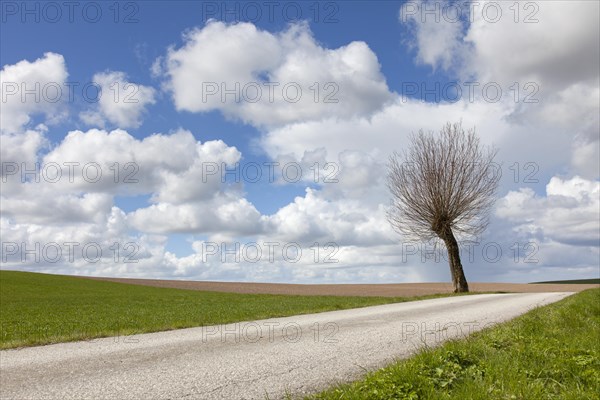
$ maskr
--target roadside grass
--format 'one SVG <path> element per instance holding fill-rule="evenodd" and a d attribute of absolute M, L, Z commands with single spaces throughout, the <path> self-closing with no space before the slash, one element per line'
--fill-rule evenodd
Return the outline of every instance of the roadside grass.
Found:
<path fill-rule="evenodd" d="M 462 340 L 455 340 L 433 349 L 425 349 L 412 358 L 397 362 L 381 370 L 368 374 L 364 380 L 335 387 L 325 392 L 306 398 L 327 400 L 338 399 L 400 399 L 442 399 L 564 399 L 575 400 L 600 399 L 600 289 L 590 289 L 571 296 L 556 303 L 535 309 L 511 321 L 482 331 Z"/>
<path fill-rule="evenodd" d="M 415 297 L 382 297 L 298 296 L 255 294 L 242 294 L 161 288 L 84 279 L 75 277 L 12 271 L 0 271 L 0 349 L 4 349 L 113 336 L 120 336 L 190 327 L 204 326 L 328 311 L 449 296 L 445 294 Z"/>

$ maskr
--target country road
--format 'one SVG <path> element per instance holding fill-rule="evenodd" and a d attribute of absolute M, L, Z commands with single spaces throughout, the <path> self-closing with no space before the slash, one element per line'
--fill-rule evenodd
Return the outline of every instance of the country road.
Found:
<path fill-rule="evenodd" d="M 94 340 L 4 351 L 0 351 L 0 399 L 248 399 L 281 398 L 287 393 L 302 394 L 315 392 L 337 382 L 354 379 L 397 358 L 406 357 L 425 344 L 432 345 L 447 339 L 460 336 L 515 317 L 535 307 L 555 302 L 572 294 L 557 293 L 488 294 L 436 299 L 249 322 L 226 325 Z"/>

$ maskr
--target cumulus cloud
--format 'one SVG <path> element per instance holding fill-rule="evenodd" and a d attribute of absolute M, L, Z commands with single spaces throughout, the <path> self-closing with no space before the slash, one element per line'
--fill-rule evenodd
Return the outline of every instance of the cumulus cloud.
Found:
<path fill-rule="evenodd" d="M 0 131 L 6 134 L 22 132 L 32 120 L 32 116 L 40 114 L 45 116 L 47 124 L 53 122 L 63 117 L 61 106 L 65 96 L 65 84 L 68 74 L 63 55 L 49 52 L 34 61 L 23 60 L 15 64 L 4 66 L 0 72 L 0 82 L 2 94 L 2 109 L 0 115 Z"/>
<path fill-rule="evenodd" d="M 367 114 L 377 109 L 391 97 L 376 56 L 364 42 L 352 42 L 345 46 L 335 49 L 324 48 L 315 39 L 306 23 L 291 24 L 286 30 L 275 34 L 260 30 L 250 23 L 228 24 L 211 20 L 204 28 L 193 30 L 185 34 L 183 47 L 170 49 L 164 62 L 164 68 L 168 77 L 167 87 L 171 90 L 177 109 L 194 112 L 220 110 L 225 115 L 259 127 L 274 126 L 299 121 L 318 119 L 328 116 L 344 117 Z M 153 71 L 160 71 L 155 64 Z M 236 93 L 241 95 L 236 99 Z"/>
<path fill-rule="evenodd" d="M 259 232 L 261 215 L 244 197 L 239 187 L 224 182 L 219 171 L 230 168 L 240 160 L 242 154 L 234 147 L 229 147 L 221 140 L 198 142 L 189 131 L 180 130 L 169 134 L 154 134 L 139 140 L 123 130 L 108 131 L 92 129 L 86 132 L 80 131 L 69 132 L 62 141 L 35 163 L 35 151 L 39 144 L 36 136 L 30 135 L 29 142 L 6 150 L 3 159 L 14 160 L 17 169 L 3 178 L 1 216 L 12 224 L 29 224 L 63 226 L 85 223 L 101 224 L 113 207 L 115 195 L 130 196 L 147 195 L 150 205 L 141 207 L 124 216 L 123 221 L 131 228 L 147 233 L 165 233 L 180 232 L 229 234 L 233 236 Z"/>
<path fill-rule="evenodd" d="M 598 147 L 600 80 L 598 74 L 600 67 L 600 5 L 596 2 L 580 1 L 564 2 L 517 3 L 484 1 L 471 4 L 450 1 L 436 2 L 423 1 L 411 4 L 410 15 L 401 14 L 401 18 L 413 32 L 412 42 L 417 50 L 416 60 L 436 68 L 441 67 L 447 70 L 448 74 L 462 80 L 473 79 L 482 85 L 493 82 L 498 84 L 505 93 L 512 93 L 517 100 L 507 118 L 532 129 L 541 129 L 540 125 L 547 121 L 555 125 L 553 130 L 572 137 L 572 165 L 574 172 L 597 179 L 598 152 L 593 150 Z M 453 21 L 452 10 L 465 12 L 467 17 Z M 429 13 L 423 11 L 437 9 L 437 12 Z"/>
<path fill-rule="evenodd" d="M 600 146 L 598 142 L 591 141 L 591 142 L 576 143 L 573 145 L 574 149 L 572 155 L 572 164 L 576 172 L 583 175 L 585 177 L 592 179 L 598 179 L 600 176 L 600 169 L 599 165 L 600 155 Z"/>
<path fill-rule="evenodd" d="M 3 177 L 8 171 L 8 164 L 17 164 L 18 167 L 23 162 L 33 166 L 37 161 L 39 152 L 49 144 L 44 135 L 46 130 L 44 126 L 39 126 L 34 130 L 27 130 L 26 132 L 14 134 L 0 134 L 0 161 L 3 165 L 2 172 Z"/>
<path fill-rule="evenodd" d="M 480 78 L 506 82 L 530 80 L 540 83 L 545 90 L 559 90 L 581 81 L 597 81 L 600 52 L 600 42 L 599 21 L 600 5 L 596 2 L 579 1 L 535 3 L 535 7 L 519 7 L 520 13 L 516 23 L 514 11 L 509 8 L 513 3 L 495 2 L 501 9 L 502 16 L 495 24 L 488 21 L 482 11 L 476 12 L 464 40 L 473 44 L 474 50 L 468 61 L 475 69 Z M 482 2 L 481 11 L 485 6 L 486 2 Z"/>
<path fill-rule="evenodd" d="M 507 10 L 508 22 L 485 23 L 475 14 L 473 22 L 423 24 L 416 18 L 408 18 L 418 61 L 462 78 L 468 75 L 506 85 L 533 80 L 539 83 L 539 104 L 516 104 L 511 93 L 498 102 L 460 100 L 436 104 L 404 99 L 389 91 L 376 56 L 365 42 L 353 42 L 332 50 L 317 42 L 306 24 L 294 24 L 275 34 L 246 23 L 228 24 L 214 21 L 186 33 L 181 46 L 172 48 L 152 65 L 152 75 L 165 77 L 177 110 L 195 112 L 221 111 L 224 115 L 262 128 L 259 145 L 273 161 L 298 162 L 306 172 L 318 162 L 320 177 L 336 178 L 333 182 L 303 180 L 310 188 L 271 215 L 262 215 L 246 197 L 243 186 L 223 183 L 219 174 L 207 174 L 207 167 L 232 166 L 243 158 L 239 150 L 219 140 L 199 142 L 189 130 L 136 138 L 123 129 L 72 131 L 41 157 L 39 152 L 46 144 L 43 127 L 25 130 L 35 113 L 49 113 L 47 106 L 13 104 L 14 126 L 2 134 L 2 160 L 58 164 L 63 176 L 75 175 L 58 183 L 23 181 L 15 173 L 3 185 L 0 224 L 3 240 L 28 243 L 70 240 L 99 243 L 105 256 L 94 265 L 79 256 L 74 263 L 46 265 L 41 270 L 94 275 L 176 277 L 203 279 L 320 282 L 449 280 L 447 263 L 417 259 L 407 262 L 402 255 L 402 239 L 393 233 L 384 216 L 389 197 L 385 185 L 385 162 L 390 152 L 406 147 L 408 135 L 421 129 L 436 131 L 446 122 L 462 119 L 464 127 L 475 126 L 484 143 L 497 145 L 504 175 L 500 196 L 488 238 L 503 245 L 503 258 L 496 264 L 480 257 L 464 262 L 468 278 L 527 280 L 549 268 L 560 268 L 580 275 L 597 271 L 599 218 L 598 147 L 598 58 L 597 33 L 597 4 L 591 2 L 568 6 L 540 2 L 539 24 L 515 24 Z M 295 264 L 279 255 L 274 263 L 204 261 L 201 246 L 208 241 L 231 243 L 235 241 L 264 243 L 271 241 L 301 244 L 306 254 Z M 80 116 L 87 122 L 101 127 L 110 124 L 120 128 L 140 126 L 145 110 L 156 99 L 153 89 L 144 86 L 143 102 L 130 105 L 103 102 Z M 235 101 L 232 93 L 221 99 L 222 88 L 231 89 L 237 84 L 257 83 L 264 89 L 259 102 Z M 512 241 L 539 243 L 536 265 L 512 261 Z M 114 262 L 112 247 L 116 243 L 139 243 L 137 263 Z M 111 83 L 118 80 L 120 93 L 125 97 L 128 78 L 121 72 L 97 73 L 107 100 L 111 100 Z M 338 264 L 315 263 L 312 243 L 336 243 Z M 143 196 L 146 203 L 126 212 L 115 205 L 115 196 Z M 337 83 L 339 103 L 315 102 L 314 82 L 319 83 L 319 100 L 329 93 L 324 83 Z M 296 104 L 280 97 L 285 83 L 297 83 L 302 89 L 303 97 Z M 523 165 L 533 162 L 539 183 L 523 188 Z M 175 251 L 168 246 L 171 234 L 184 234 L 191 249 Z M 86 180 L 85 165 L 98 165 L 103 176 L 96 181 Z M 217 82 L 217 94 L 207 95 L 201 82 Z M 272 84 L 279 97 L 269 102 L 268 84 Z M 580 19 L 557 18 L 570 10 Z M 37 71 L 39 61 L 22 65 Z M 334 162 L 334 176 L 323 166 Z M 513 175 L 515 161 L 522 176 Z M 21 265 L 18 253 L 11 265 Z M 77 164 L 71 172 L 65 162 Z"/>
<path fill-rule="evenodd" d="M 220 174 L 206 174 L 205 165 L 222 168 L 238 161 L 242 153 L 219 140 L 199 143 L 189 131 L 180 130 L 169 134 L 155 134 L 138 140 L 123 130 L 107 131 L 92 129 L 86 132 L 73 131 L 41 158 L 36 158 L 40 138 L 32 134 L 10 137 L 15 146 L 4 149 L 3 158 L 29 170 L 25 176 L 19 170 L 4 177 L 0 197 L 2 205 L 0 216 L 2 241 L 16 247 L 2 249 L 4 267 L 32 268 L 37 271 L 94 275 L 169 276 L 185 274 L 184 261 L 166 250 L 166 237 L 155 233 L 189 232 L 197 234 L 219 234 L 234 237 L 257 232 L 260 227 L 260 214 L 237 187 L 230 187 L 222 181 Z M 128 214 L 115 205 L 115 195 L 129 196 L 147 195 L 151 206 L 142 206 Z M 78 243 L 74 259 L 69 259 L 69 248 L 63 243 Z M 124 256 L 135 252 L 135 262 L 124 261 Z M 57 243 L 63 253 L 61 257 L 54 259 Z M 82 249 L 87 245 L 92 253 L 88 258 Z M 130 163 L 136 164 L 134 170 L 123 168 Z M 94 256 L 99 250 L 101 255 L 97 261 Z M 26 249 L 37 249 L 27 255 Z M 89 172 L 85 166 L 95 165 Z M 115 259 L 117 250 L 121 254 Z"/>
<path fill-rule="evenodd" d="M 151 206 L 139 208 L 128 216 L 133 227 L 145 232 L 226 232 L 241 233 L 254 232 L 260 215 L 236 187 L 229 187 L 215 171 L 230 167 L 239 161 L 241 154 L 235 147 L 230 147 L 221 141 L 198 142 L 189 131 L 178 131 L 169 135 L 155 134 L 139 140 L 122 130 L 106 131 L 93 129 L 86 132 L 72 130 L 61 143 L 44 156 L 37 173 L 25 180 L 21 170 L 9 175 L 2 194 L 3 207 L 2 215 L 18 222 L 30 221 L 37 223 L 91 221 L 110 210 L 114 195 L 150 195 Z M 19 168 L 35 169 L 35 165 L 18 163 Z M 54 212 L 48 213 L 49 206 Z"/>
<path fill-rule="evenodd" d="M 517 191 L 511 191 L 499 200 L 496 215 L 508 220 L 514 224 L 513 231 L 527 234 L 538 237 L 542 240 L 550 240 L 568 245 L 583 246 L 598 246 L 600 242 L 600 182 L 587 180 L 576 176 L 570 179 L 564 179 L 557 177 L 553 177 L 546 186 L 546 196 L 537 196 L 530 188 L 522 188 Z"/>
<path fill-rule="evenodd" d="M 599 3 L 586 1 L 526 3 L 515 4 L 506 2 L 482 1 L 471 4 L 452 0 L 436 1 L 424 0 L 405 4 L 400 10 L 400 21 L 408 27 L 413 36 L 407 42 L 416 49 L 416 61 L 436 67 L 440 67 L 464 78 L 474 74 L 478 79 L 509 84 L 516 82 L 534 81 L 544 85 L 546 90 L 560 90 L 580 81 L 596 81 L 598 77 L 598 61 L 600 57 Z"/>
<path fill-rule="evenodd" d="M 565 5 L 553 9 L 555 3 L 540 3 L 539 24 L 515 25 L 509 10 L 503 13 L 509 19 L 499 24 L 483 23 L 480 16 L 473 15 L 473 23 L 463 20 L 453 24 L 440 18 L 440 23 L 422 24 L 420 17 L 407 17 L 418 62 L 431 65 L 460 80 L 473 77 L 481 82 L 497 81 L 505 91 L 501 100 L 494 103 L 478 97 L 474 101 L 464 96 L 455 102 L 427 103 L 397 96 L 374 112 L 345 119 L 328 118 L 312 121 L 299 121 L 268 129 L 261 138 L 263 147 L 275 160 L 282 155 L 301 161 L 306 153 L 320 148 L 327 160 L 340 164 L 339 183 L 325 186 L 321 191 L 296 200 L 280 211 L 280 233 L 299 236 L 335 237 L 343 243 L 345 229 L 359 239 L 358 249 L 366 249 L 375 256 L 389 257 L 394 248 L 363 247 L 370 241 L 349 227 L 333 221 L 346 219 L 344 206 L 356 191 L 346 190 L 353 187 L 368 193 L 368 197 L 356 197 L 367 216 L 385 207 L 387 192 L 380 179 L 388 153 L 406 147 L 408 135 L 421 129 L 436 131 L 447 121 L 462 120 L 465 127 L 475 127 L 485 144 L 495 145 L 500 151 L 497 158 L 503 174 L 496 214 L 486 240 L 503 245 L 503 256 L 496 262 L 491 262 L 481 255 L 464 263 L 468 275 L 484 278 L 527 280 L 536 275 L 543 277 L 545 267 L 569 268 L 572 274 L 589 274 L 597 260 L 598 232 L 598 131 L 600 124 L 597 113 L 598 95 L 598 53 L 597 35 L 589 34 L 598 30 L 597 4 L 584 4 L 581 21 L 556 19 L 556 15 L 565 14 Z M 523 259 L 515 261 L 511 246 L 518 241 L 523 257 L 524 246 L 531 241 L 537 247 L 537 264 L 524 263 Z M 529 81 L 537 82 L 536 103 L 523 104 L 523 84 Z M 521 94 L 516 102 L 508 87 L 515 82 L 520 82 Z M 587 247 L 592 256 L 578 257 L 574 247 Z M 313 218 L 309 209 L 330 210 L 338 208 L 335 217 L 316 211 Z M 570 68 L 567 64 L 579 59 L 590 60 L 586 65 Z M 552 259 L 559 251 L 579 260 L 567 263 L 564 257 Z M 555 57 L 568 57 L 557 61 L 561 67 L 550 65 Z M 537 194 L 544 183 L 548 183 L 544 195 Z M 553 46 L 539 46 L 550 41 Z M 560 170 L 564 177 L 555 177 Z M 381 227 L 388 223 L 381 218 Z M 312 227 L 311 220 L 320 221 Z M 578 42 L 569 48 L 568 42 Z M 365 185 L 363 177 L 372 184 Z M 324 217 L 329 223 L 320 223 Z"/>
<path fill-rule="evenodd" d="M 190 131 L 179 130 L 169 134 L 155 134 L 147 136 L 141 140 L 134 137 L 124 130 L 118 129 L 110 131 L 91 129 L 85 132 L 76 130 L 69 132 L 60 143 L 44 156 L 40 169 L 45 170 L 47 165 L 58 165 L 61 170 L 61 179 L 53 185 L 67 191 L 109 192 L 127 194 L 139 194 L 160 192 L 159 187 L 168 180 L 168 174 L 184 173 L 195 160 L 197 142 Z"/>
<path fill-rule="evenodd" d="M 173 268 L 169 268 L 164 260 L 166 238 L 160 236 L 131 233 L 126 223 L 124 212 L 117 207 L 112 207 L 101 217 L 91 223 L 78 221 L 56 225 L 51 224 L 19 223 L 4 217 L 0 218 L 0 234 L 3 238 L 2 249 L 2 267 L 41 272 L 93 276 L 172 276 L 174 272 Z"/>
<path fill-rule="evenodd" d="M 411 33 L 411 37 L 405 40 L 409 47 L 416 50 L 416 63 L 430 65 L 435 69 L 449 70 L 460 66 L 469 53 L 470 47 L 463 39 L 466 22 L 462 15 L 462 11 L 458 12 L 460 7 L 452 11 L 443 11 L 448 9 L 449 1 L 412 1 L 404 4 L 400 9 L 399 20 L 408 27 Z"/>
<path fill-rule="evenodd" d="M 242 236 L 260 233 L 261 215 L 251 203 L 241 196 L 230 193 L 225 194 L 219 194 L 208 200 L 183 203 L 182 204 L 158 203 L 145 208 L 140 208 L 129 214 L 128 219 L 133 227 L 141 231 L 156 233 L 207 233 L 233 236 L 238 235 Z"/>
<path fill-rule="evenodd" d="M 97 223 L 109 212 L 113 204 L 113 199 L 110 194 L 102 193 L 84 193 L 80 195 L 67 193 L 61 193 L 48 185 L 37 185 L 29 183 L 23 185 L 19 193 L 12 193 L 9 197 L 4 193 L 0 196 L 3 207 L 1 215 L 16 223 L 27 224 L 52 225 L 69 225 L 83 222 L 90 223 Z"/>
<path fill-rule="evenodd" d="M 140 126 L 148 105 L 155 103 L 155 91 L 152 87 L 130 82 L 125 73 L 117 71 L 106 71 L 108 72 L 98 73 L 93 76 L 93 81 L 99 88 L 100 95 L 95 107 L 80 114 L 80 117 L 86 124 L 104 128 L 107 122 L 119 128 L 136 128 Z"/>
<path fill-rule="evenodd" d="M 262 146 L 271 157 L 276 158 L 281 154 L 291 154 L 296 161 L 301 160 L 305 152 L 320 148 L 324 149 L 328 160 L 344 167 L 339 185 L 332 185 L 340 188 L 352 180 L 356 181 L 369 170 L 372 175 L 381 175 L 388 157 L 394 151 L 407 147 L 409 135 L 420 130 L 437 132 L 446 122 L 462 120 L 464 128 L 475 127 L 484 144 L 497 147 L 499 151 L 497 162 L 502 163 L 507 184 L 512 173 L 508 168 L 516 162 L 522 165 L 530 162 L 535 164 L 539 173 L 536 179 L 541 179 L 544 173 L 568 166 L 572 159 L 570 154 L 564 151 L 573 145 L 574 133 L 567 134 L 562 126 L 548 121 L 539 121 L 535 124 L 522 123 L 511 118 L 514 104 L 509 101 L 496 103 L 470 102 L 466 99 L 453 103 L 429 103 L 398 99 L 370 117 L 358 117 L 342 120 L 330 119 L 291 124 L 269 131 L 262 136 Z M 360 162 L 349 162 L 348 154 L 362 154 Z"/>
<path fill-rule="evenodd" d="M 260 282 L 331 283 L 373 283 L 397 281 L 412 282 L 447 279 L 444 269 L 433 266 L 421 266 L 417 268 L 401 265 L 401 255 L 389 250 L 391 246 L 381 246 L 377 248 L 370 248 L 366 252 L 364 248 L 351 246 L 337 247 L 320 247 L 318 253 L 315 246 L 303 247 L 300 254 L 294 252 L 295 247 L 283 247 L 289 243 L 258 240 L 239 244 L 237 251 L 234 255 L 235 244 L 230 242 L 216 242 L 194 241 L 192 245 L 194 252 L 188 256 L 178 257 L 168 251 L 164 260 L 170 271 L 175 271 L 176 276 L 192 277 L 201 280 L 219 280 Z M 229 249 L 224 262 L 220 249 Z M 260 249 L 260 258 L 256 260 L 257 248 Z"/>
<path fill-rule="evenodd" d="M 195 154 L 185 170 L 163 172 L 162 177 L 164 183 L 155 194 L 153 199 L 158 202 L 164 202 L 174 204 L 179 204 L 191 201 L 211 198 L 222 189 L 223 180 L 220 172 L 235 165 L 241 158 L 241 154 L 235 147 L 231 147 L 220 140 L 215 140 L 202 143 L 197 143 L 195 147 Z"/>
<path fill-rule="evenodd" d="M 355 245 L 368 247 L 380 244 L 393 242 L 395 238 L 385 218 L 385 210 L 383 206 L 370 207 L 355 199 L 339 199 L 335 201 L 331 201 L 324 197 L 321 192 L 307 188 L 305 197 L 296 197 L 293 202 L 282 208 L 275 214 L 268 217 L 266 230 L 269 234 L 269 238 L 278 238 L 282 240 L 293 241 L 309 244 L 315 241 L 324 242 L 331 241 L 341 246 Z"/>

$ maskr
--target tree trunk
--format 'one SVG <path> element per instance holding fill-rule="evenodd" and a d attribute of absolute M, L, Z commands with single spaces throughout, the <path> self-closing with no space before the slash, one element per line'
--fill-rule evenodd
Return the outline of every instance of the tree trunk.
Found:
<path fill-rule="evenodd" d="M 459 248 L 458 244 L 450 228 L 448 228 L 442 238 L 444 241 L 448 252 L 452 281 L 455 293 L 464 292 L 468 292 L 469 290 L 460 259 Z"/>

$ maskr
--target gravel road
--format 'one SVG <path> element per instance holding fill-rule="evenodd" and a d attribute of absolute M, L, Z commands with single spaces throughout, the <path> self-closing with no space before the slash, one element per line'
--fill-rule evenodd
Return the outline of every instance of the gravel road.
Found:
<path fill-rule="evenodd" d="M 430 346 L 451 338 L 465 335 L 496 323 L 511 319 L 535 307 L 555 302 L 573 293 L 547 293 L 488 294 L 435 299 L 225 325 L 171 331 L 2 351 L 0 355 L 0 399 L 266 399 L 282 398 L 286 392 L 299 395 L 318 391 L 335 383 L 359 378 L 367 371 L 408 356 L 425 344 Z"/>

